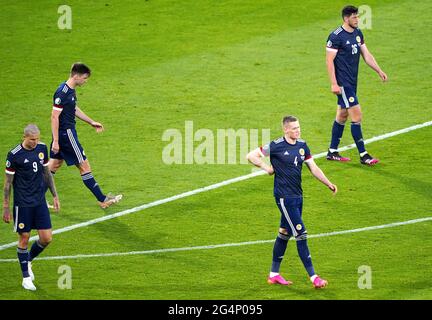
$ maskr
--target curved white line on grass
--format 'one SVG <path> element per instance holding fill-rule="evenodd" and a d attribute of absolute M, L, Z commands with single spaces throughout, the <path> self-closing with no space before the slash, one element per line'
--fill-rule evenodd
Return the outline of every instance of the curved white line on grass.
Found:
<path fill-rule="evenodd" d="M 198 250 L 204 250 L 228 247 L 233 247 L 269 243 L 276 241 L 274 240 L 261 240 L 235 243 L 231 243 L 190 247 L 159 249 L 142 251 L 122 252 L 112 253 L 90 254 L 84 255 L 84 254 L 69 256 L 52 256 L 37 258 L 34 260 L 57 260 L 76 259 L 119 256 L 134 255 L 139 255 L 174 252 Z M 332 232 L 313 235 L 309 235 L 308 238 L 319 238 L 337 235 L 362 232 L 405 225 L 418 223 L 432 220 L 432 217 L 426 217 L 417 219 L 375 226 Z M 17 262 L 17 259 L 0 259 L 0 262 Z"/>
<path fill-rule="evenodd" d="M 105 216 L 84 222 L 59 229 L 53 231 L 53 234 L 58 234 L 94 224 L 132 213 L 140 211 L 163 204 L 204 192 L 219 188 L 231 184 L 252 178 L 258 176 L 267 174 L 265 171 L 256 171 L 252 173 L 227 180 L 211 185 L 186 192 L 167 198 L 159 200 L 110 215 Z M 424 123 L 381 135 L 365 140 L 364 141 L 365 144 L 381 140 L 418 129 L 432 125 L 432 120 Z M 16 246 L 16 242 L 0 245 L 0 251 Z M 340 151 L 348 150 L 356 147 L 355 143 L 338 149 Z M 327 152 L 324 152 L 314 155 L 315 160 L 316 159 L 326 156 Z M 34 236 L 29 239 L 30 242 L 38 239 L 38 236 Z"/>

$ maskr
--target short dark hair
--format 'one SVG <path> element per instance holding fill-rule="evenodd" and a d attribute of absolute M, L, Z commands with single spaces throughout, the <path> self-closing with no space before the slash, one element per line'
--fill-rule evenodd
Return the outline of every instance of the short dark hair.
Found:
<path fill-rule="evenodd" d="M 91 71 L 89 67 L 83 63 L 79 62 L 77 62 L 73 64 L 70 71 L 71 75 L 72 76 L 76 74 L 82 74 L 80 75 L 86 74 L 91 75 Z"/>
<path fill-rule="evenodd" d="M 342 19 L 346 18 L 344 17 L 349 17 L 353 14 L 357 14 L 358 12 L 358 8 L 354 6 L 350 5 L 346 5 L 342 10 Z"/>
<path fill-rule="evenodd" d="M 285 116 L 282 121 L 282 124 L 285 125 L 289 123 L 298 121 L 298 120 L 295 116 L 289 115 L 290 116 Z"/>

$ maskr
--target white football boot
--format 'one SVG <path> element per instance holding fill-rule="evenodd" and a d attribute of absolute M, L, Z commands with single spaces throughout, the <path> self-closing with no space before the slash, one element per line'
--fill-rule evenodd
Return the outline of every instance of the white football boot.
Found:
<path fill-rule="evenodd" d="M 23 288 L 27 290 L 35 291 L 36 289 L 36 288 L 33 283 L 31 277 L 25 277 L 27 278 L 23 278 L 22 283 Z"/>

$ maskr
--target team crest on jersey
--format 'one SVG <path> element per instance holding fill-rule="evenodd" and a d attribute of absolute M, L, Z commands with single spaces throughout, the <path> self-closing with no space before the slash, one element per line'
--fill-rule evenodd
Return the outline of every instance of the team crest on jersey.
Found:
<path fill-rule="evenodd" d="M 302 228 L 302 225 L 301 224 L 298 224 L 297 223 L 296 228 L 299 232 Z"/>
<path fill-rule="evenodd" d="M 355 97 L 350 97 L 349 100 L 349 102 L 353 103 L 355 99 L 353 98 Z"/>
<path fill-rule="evenodd" d="M 8 168 L 12 165 L 11 164 L 7 159 L 6 163 L 6 167 Z"/>
<path fill-rule="evenodd" d="M 61 99 L 60 98 L 56 98 L 55 100 L 55 104 L 58 105 L 61 103 Z"/>
<path fill-rule="evenodd" d="M 361 41 L 361 40 L 360 36 L 358 36 L 357 35 L 356 40 L 359 44 Z"/>
<path fill-rule="evenodd" d="M 43 160 L 44 159 L 44 155 L 43 152 L 40 152 L 38 155 L 39 159 Z"/>
<path fill-rule="evenodd" d="M 302 157 L 305 153 L 305 152 L 303 148 L 301 148 L 299 149 L 299 153 Z"/>
<path fill-rule="evenodd" d="M 25 224 L 23 223 L 19 223 L 18 227 L 21 229 L 23 229 L 25 226 Z"/>

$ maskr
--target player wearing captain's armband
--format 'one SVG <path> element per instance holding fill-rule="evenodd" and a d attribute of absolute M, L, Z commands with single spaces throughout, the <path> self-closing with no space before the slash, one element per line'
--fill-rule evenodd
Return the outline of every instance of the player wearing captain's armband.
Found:
<path fill-rule="evenodd" d="M 264 170 L 269 174 L 274 176 L 274 197 L 281 214 L 280 225 L 279 232 L 274 245 L 272 266 L 268 279 L 268 283 L 273 284 L 291 285 L 293 283 L 284 279 L 279 273 L 280 266 L 287 247 L 288 240 L 292 237 L 295 239 L 299 256 L 309 276 L 310 280 L 315 288 L 325 287 L 328 282 L 317 275 L 313 266 L 307 242 L 307 232 L 302 219 L 303 198 L 302 181 L 302 166 L 304 162 L 313 175 L 330 189 L 335 195 L 337 191 L 337 186 L 330 182 L 321 170 L 315 163 L 309 148 L 305 141 L 300 139 L 300 125 L 298 119 L 292 116 L 285 116 L 282 123 L 284 134 L 281 138 L 275 140 L 269 144 L 251 151 L 246 158 L 254 165 Z M 261 158 L 270 156 L 270 166 L 265 163 Z"/>

